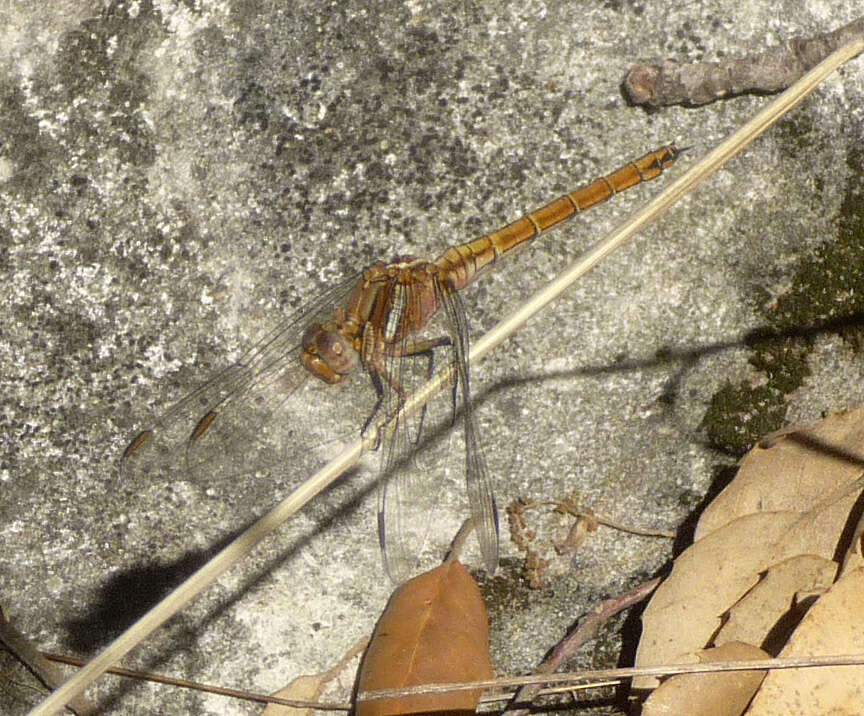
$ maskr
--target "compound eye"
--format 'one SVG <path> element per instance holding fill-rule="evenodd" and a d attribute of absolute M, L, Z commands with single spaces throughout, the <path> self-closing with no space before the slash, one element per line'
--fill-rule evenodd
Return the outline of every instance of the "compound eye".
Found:
<path fill-rule="evenodd" d="M 303 335 L 301 340 L 301 344 L 304 352 L 318 353 L 317 343 L 319 334 L 324 332 L 324 327 L 320 324 L 313 324 L 308 326 Z"/>
<path fill-rule="evenodd" d="M 331 330 L 319 332 L 316 342 L 319 354 L 324 361 L 337 373 L 345 375 L 354 368 L 357 362 L 357 356 L 346 340 L 340 333 Z"/>
<path fill-rule="evenodd" d="M 307 329 L 302 339 L 302 352 L 301 359 L 305 367 L 318 378 L 328 383 L 338 383 L 357 366 L 358 357 L 348 341 L 336 328 L 315 324 Z"/>

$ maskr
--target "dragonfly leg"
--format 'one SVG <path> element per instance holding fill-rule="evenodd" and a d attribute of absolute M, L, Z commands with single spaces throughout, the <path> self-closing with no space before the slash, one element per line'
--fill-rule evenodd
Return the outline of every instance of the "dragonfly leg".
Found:
<path fill-rule="evenodd" d="M 428 359 L 426 370 L 426 381 L 430 380 L 434 374 L 434 363 L 435 349 L 446 346 L 452 346 L 452 339 L 445 335 L 437 338 L 410 342 L 402 345 L 394 355 L 409 357 L 424 357 Z M 427 411 L 424 403 L 420 416 L 415 440 L 418 444 L 422 433 Z M 455 421 L 456 381 L 454 372 L 453 381 L 453 400 L 452 421 Z"/>
<path fill-rule="evenodd" d="M 367 371 L 373 384 L 377 398 L 374 408 L 364 423 L 362 434 L 366 433 L 384 403 L 386 396 L 385 382 L 398 396 L 398 402 L 394 410 L 400 409 L 406 398 L 407 394 L 398 376 L 394 375 L 394 371 L 388 369 L 385 361 L 380 358 L 367 366 Z M 407 357 L 423 357 L 427 359 L 426 372 L 426 381 L 430 380 L 434 373 L 434 352 L 436 348 L 452 345 L 452 341 L 449 336 L 442 336 L 437 338 L 411 342 L 395 347 L 384 354 L 386 358 L 398 360 Z M 426 413 L 426 406 L 424 405 L 421 412 L 416 433 L 415 442 L 419 442 Z M 454 378 L 454 393 L 453 402 L 455 407 L 456 383 Z M 455 408 L 453 412 L 455 420 Z"/>
<path fill-rule="evenodd" d="M 415 357 L 424 356 L 428 357 L 428 363 L 426 373 L 426 379 L 428 380 L 432 378 L 434 371 L 434 350 L 440 347 L 453 345 L 450 337 L 445 335 L 437 338 L 420 341 L 414 341 L 401 346 L 398 351 L 392 354 L 396 356 Z"/>
<path fill-rule="evenodd" d="M 374 419 L 380 410 L 385 398 L 385 392 L 380 373 L 373 367 L 369 366 L 368 374 L 376 392 L 376 402 L 371 412 L 364 422 L 361 432 L 361 435 L 365 436 Z M 376 437 L 376 442 L 374 448 L 376 451 L 380 446 L 381 437 L 379 433 Z"/>

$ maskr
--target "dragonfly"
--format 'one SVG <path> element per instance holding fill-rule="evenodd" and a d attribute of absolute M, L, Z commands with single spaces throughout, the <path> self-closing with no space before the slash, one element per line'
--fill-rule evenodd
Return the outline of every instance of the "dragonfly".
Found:
<path fill-rule="evenodd" d="M 388 429 L 379 431 L 380 470 L 378 504 L 378 534 L 385 570 L 395 582 L 406 578 L 417 565 L 416 515 L 424 515 L 437 490 L 419 456 L 427 407 L 409 415 L 400 414 L 410 389 L 434 374 L 436 353 L 443 351 L 451 374 L 452 397 L 446 410 L 451 426 L 461 419 L 461 437 L 467 497 L 485 569 L 491 574 L 497 569 L 499 528 L 493 487 L 483 453 L 471 401 L 469 361 L 469 325 L 460 291 L 493 268 L 498 261 L 524 247 L 548 230 L 627 189 L 660 176 L 684 151 L 669 143 L 565 195 L 491 233 L 447 249 L 434 261 L 399 256 L 389 263 L 377 262 L 311 300 L 276 326 L 237 361 L 186 396 L 134 437 L 121 456 L 122 465 L 146 473 L 165 463 L 208 477 L 227 471 L 238 474 L 281 464 L 280 435 L 291 427 L 284 417 L 290 397 L 311 377 L 331 386 L 342 383 L 351 375 L 366 374 L 375 392 L 376 403 L 363 428 L 364 433 L 388 415 Z M 441 327 L 432 335 L 433 317 Z"/>

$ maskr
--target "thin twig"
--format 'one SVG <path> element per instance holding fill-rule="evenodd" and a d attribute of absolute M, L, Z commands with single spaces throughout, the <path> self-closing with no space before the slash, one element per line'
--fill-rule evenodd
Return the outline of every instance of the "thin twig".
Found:
<path fill-rule="evenodd" d="M 715 62 L 702 62 L 683 64 L 669 58 L 661 65 L 638 65 L 630 68 L 622 87 L 632 103 L 652 107 L 680 104 L 688 106 L 702 105 L 723 98 L 750 92 L 759 93 L 775 93 L 789 86 L 832 52 L 855 39 L 864 38 L 864 16 L 836 30 L 806 39 L 795 39 L 757 54 Z"/>
<path fill-rule="evenodd" d="M 743 660 L 689 664 L 673 664 L 660 666 L 619 668 L 555 674 L 541 674 L 468 682 L 427 684 L 413 687 L 362 692 L 357 695 L 357 701 L 401 698 L 420 695 L 437 694 L 484 689 L 507 688 L 519 688 L 531 684 L 566 685 L 587 684 L 592 685 L 600 681 L 620 681 L 644 677 L 661 677 L 685 674 L 720 673 L 744 671 L 754 671 L 855 666 L 864 666 L 864 654 L 786 658 L 778 658 L 747 661 Z"/>
<path fill-rule="evenodd" d="M 864 41 L 856 41 L 836 52 L 765 108 L 717 148 L 711 152 L 618 229 L 607 236 L 590 249 L 559 276 L 477 341 L 469 352 L 469 361 L 474 365 L 510 336 L 543 308 L 564 293 L 574 282 L 717 170 L 799 102 L 838 67 L 862 51 Z M 263 538 L 276 529 L 335 480 L 356 464 L 363 452 L 374 448 L 376 439 L 375 431 L 369 431 L 369 435 L 352 443 L 336 458 L 314 475 L 185 581 L 110 644 L 90 662 L 30 712 L 28 716 L 47 716 L 55 713 L 121 658 L 250 552 Z M 407 399 L 400 413 L 404 415 L 416 413 L 438 392 L 452 384 L 449 370 L 444 370 Z"/>
<path fill-rule="evenodd" d="M 529 501 L 524 504 L 525 510 L 538 506 L 550 506 L 561 512 L 574 517 L 587 519 L 601 525 L 623 532 L 640 536 L 656 537 L 673 539 L 678 535 L 673 531 L 638 527 L 619 522 L 599 514 L 589 509 L 580 509 L 567 499 L 558 502 L 552 501 Z"/>
<path fill-rule="evenodd" d="M 622 679 L 613 679 L 613 680 L 594 682 L 587 684 L 572 684 L 560 686 L 544 688 L 540 688 L 535 696 L 535 699 L 540 696 L 557 695 L 566 693 L 571 695 L 573 692 L 599 688 L 607 686 L 614 686 L 621 683 Z M 511 691 L 498 694 L 492 693 L 485 694 L 479 699 L 479 704 L 486 704 L 504 701 L 513 701 L 516 693 Z M 512 713 L 508 711 L 508 716 Z"/>
<path fill-rule="evenodd" d="M 613 520 L 590 511 L 575 511 L 571 513 L 574 516 L 592 520 L 598 524 L 623 532 L 639 536 L 654 537 L 669 539 L 675 539 L 677 535 L 675 531 L 646 528 L 642 528 Z"/>
<path fill-rule="evenodd" d="M 300 709 L 308 709 L 350 711 L 351 703 L 333 703 L 287 699 L 254 692 L 213 685 L 154 673 L 115 667 L 111 667 L 105 672 L 112 675 L 157 683 L 250 701 L 260 703 L 270 703 Z M 46 652 L 40 654 L 46 659 L 74 666 L 85 666 L 87 661 L 69 655 Z"/>
<path fill-rule="evenodd" d="M 548 657 L 534 671 L 535 675 L 553 673 L 574 657 L 579 648 L 587 642 L 595 638 L 604 624 L 614 615 L 642 601 L 650 595 L 660 583 L 660 578 L 656 578 L 638 586 L 626 594 L 604 601 L 580 621 L 578 627 L 559 642 Z M 540 685 L 533 684 L 522 687 L 516 694 L 511 703 L 529 703 L 540 693 Z M 506 712 L 512 716 L 528 716 L 529 708 L 515 708 Z"/>
<path fill-rule="evenodd" d="M 475 528 L 475 524 L 473 518 L 469 517 L 462 524 L 456 534 L 453 538 L 449 550 L 443 562 L 448 563 L 459 559 L 462 551 L 468 538 Z"/>

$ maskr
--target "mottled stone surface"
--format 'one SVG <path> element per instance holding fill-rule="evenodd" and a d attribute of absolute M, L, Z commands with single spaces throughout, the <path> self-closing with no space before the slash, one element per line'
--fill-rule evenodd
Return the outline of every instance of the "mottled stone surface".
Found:
<path fill-rule="evenodd" d="M 673 140 L 694 148 L 671 173 L 673 177 L 767 103 L 754 95 L 691 110 L 673 107 L 651 114 L 626 106 L 617 88 L 631 63 L 674 57 L 685 62 L 753 52 L 760 44 L 831 29 L 857 16 L 858 3 L 712 3 L 711 8 L 655 2 L 239 2 L 52 2 L 47 8 L 14 0 L 0 10 L 0 387 L 0 599 L 9 617 L 43 648 L 92 656 L 151 604 L 355 436 L 371 402 L 364 383 L 305 391 L 284 430 L 297 445 L 289 471 L 206 481 L 177 472 L 131 481 L 118 475 L 118 457 L 134 432 L 329 284 L 375 260 L 404 254 L 436 255 L 656 146 Z M 864 66 L 859 58 L 656 225 L 612 256 L 474 371 L 474 392 L 500 505 L 522 495 L 551 501 L 578 492 L 583 505 L 623 523 L 674 530 L 694 512 L 714 481 L 759 431 L 861 402 L 862 230 Z M 376 544 L 374 469 L 342 480 L 131 655 L 127 665 L 260 692 L 274 692 L 295 676 L 327 669 L 372 625 L 389 592 Z M 529 591 L 520 577 L 521 558 L 504 529 L 500 573 L 483 584 L 491 607 L 494 661 L 500 674 L 526 671 L 593 604 L 655 573 L 674 554 L 671 543 L 599 529 L 573 557 L 550 566 L 544 590 Z M 664 178 L 598 208 L 530 248 L 468 291 L 464 298 L 477 336 L 662 186 Z M 93 693 L 122 714 L 258 713 L 242 702 L 104 678 Z M 0 712 L 21 713 L 35 700 L 27 690 L 0 691 Z M 615 634 L 581 665 L 617 663 Z M 461 492 L 449 484 L 442 500 L 455 524 Z M 335 410 L 319 412 L 314 405 L 335 389 Z"/>

